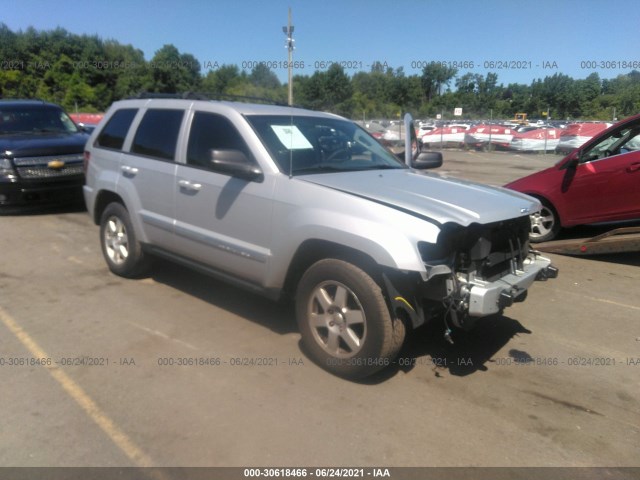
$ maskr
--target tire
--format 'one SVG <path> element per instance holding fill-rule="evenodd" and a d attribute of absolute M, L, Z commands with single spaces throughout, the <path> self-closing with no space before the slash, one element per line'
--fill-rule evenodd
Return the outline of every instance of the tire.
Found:
<path fill-rule="evenodd" d="M 561 229 L 560 221 L 557 213 L 554 207 L 547 201 L 541 198 L 542 208 L 540 212 L 531 215 L 531 230 L 529 238 L 532 243 L 537 243 L 549 241 L 555 239 Z"/>
<path fill-rule="evenodd" d="M 398 352 L 404 340 L 404 325 L 400 319 L 393 321 L 379 285 L 365 272 L 353 264 L 338 259 L 325 259 L 313 264 L 303 275 L 298 286 L 296 297 L 296 315 L 304 347 L 311 359 L 321 367 L 343 378 L 354 379 L 364 378 L 388 366 Z"/>
<path fill-rule="evenodd" d="M 128 278 L 134 278 L 142 275 L 149 269 L 150 261 L 143 251 L 141 246 L 136 237 L 127 209 L 120 203 L 111 203 L 105 208 L 100 221 L 100 238 L 103 255 L 110 270 L 117 275 Z"/>

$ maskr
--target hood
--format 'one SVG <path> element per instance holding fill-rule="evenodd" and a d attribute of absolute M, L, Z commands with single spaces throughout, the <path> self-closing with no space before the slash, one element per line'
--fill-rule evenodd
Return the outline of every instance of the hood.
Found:
<path fill-rule="evenodd" d="M 0 155 L 7 157 L 20 157 L 43 156 L 82 153 L 85 145 L 89 137 L 86 133 L 79 132 L 77 133 L 43 133 L 12 135 L 0 135 Z"/>
<path fill-rule="evenodd" d="M 546 192 L 552 192 L 557 191 L 564 175 L 564 169 L 561 168 L 561 163 L 566 161 L 566 157 L 556 164 L 556 165 L 515 180 L 505 185 L 505 188 L 524 193 L 547 196 Z"/>
<path fill-rule="evenodd" d="M 539 202 L 533 198 L 511 190 L 446 177 L 438 174 L 421 172 L 408 169 L 378 170 L 338 173 L 330 173 L 299 176 L 298 179 L 320 185 L 373 201 L 424 218 L 441 225 L 450 222 L 454 222 L 466 227 L 472 223 L 485 224 L 524 216 L 539 209 Z"/>

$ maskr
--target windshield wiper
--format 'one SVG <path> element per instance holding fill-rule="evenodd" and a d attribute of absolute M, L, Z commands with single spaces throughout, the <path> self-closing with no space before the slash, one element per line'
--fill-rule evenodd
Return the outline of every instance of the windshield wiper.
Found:
<path fill-rule="evenodd" d="M 37 133 L 63 133 L 63 131 L 59 129 L 49 128 L 43 128 L 39 129 L 35 129 L 34 131 Z"/>
<path fill-rule="evenodd" d="M 403 167 L 399 165 L 381 164 L 373 164 L 375 165 L 370 165 L 363 167 L 358 168 L 357 170 L 367 170 L 386 169 L 402 169 Z"/>
<path fill-rule="evenodd" d="M 33 132 L 29 130 L 3 130 L 5 131 L 0 131 L 0 135 L 10 135 L 8 136 L 15 135 L 19 135 L 30 134 Z"/>
<path fill-rule="evenodd" d="M 345 168 L 327 165 L 320 165 L 296 169 L 294 167 L 293 173 L 294 175 L 299 174 L 336 172 L 353 172 L 371 170 L 401 169 L 402 169 L 402 166 L 385 164 L 372 164 L 374 165 L 360 166 L 352 166 Z"/>
<path fill-rule="evenodd" d="M 293 174 L 308 173 L 316 172 L 319 173 L 334 172 L 341 171 L 345 171 L 345 169 L 327 165 L 317 165 L 312 167 L 298 168 L 293 168 Z"/>

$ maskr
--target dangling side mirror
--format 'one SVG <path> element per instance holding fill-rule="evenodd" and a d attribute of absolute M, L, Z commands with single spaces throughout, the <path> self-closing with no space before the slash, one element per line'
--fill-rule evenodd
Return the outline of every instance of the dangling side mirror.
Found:
<path fill-rule="evenodd" d="M 428 169 L 441 167 L 443 163 L 443 157 L 441 152 L 435 152 L 431 151 L 425 152 L 421 151 L 412 117 L 408 112 L 404 117 L 405 135 L 405 163 L 409 166 L 416 169 Z"/>

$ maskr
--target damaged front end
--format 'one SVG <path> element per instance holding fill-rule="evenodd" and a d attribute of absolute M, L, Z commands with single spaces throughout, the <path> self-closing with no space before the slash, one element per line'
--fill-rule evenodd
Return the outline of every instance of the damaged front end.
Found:
<path fill-rule="evenodd" d="M 419 242 L 418 248 L 426 269 L 426 275 L 403 274 L 398 272 L 385 273 L 385 280 L 392 307 L 396 312 L 399 308 L 408 315 L 414 328 L 435 315 L 444 314 L 445 322 L 459 328 L 470 329 L 477 318 L 498 313 L 514 303 L 524 301 L 527 295 L 527 290 L 535 280 L 544 280 L 557 277 L 558 269 L 551 265 L 551 261 L 529 247 L 530 216 L 522 217 L 483 225 L 475 224 L 465 227 L 451 223 L 443 226 L 436 243 Z"/>

